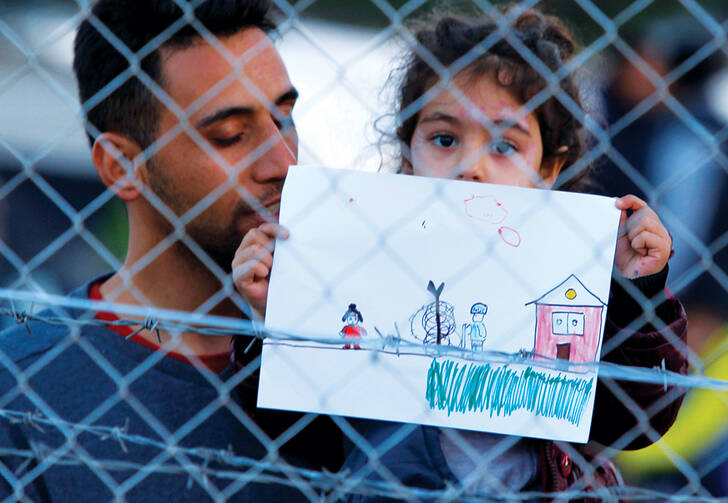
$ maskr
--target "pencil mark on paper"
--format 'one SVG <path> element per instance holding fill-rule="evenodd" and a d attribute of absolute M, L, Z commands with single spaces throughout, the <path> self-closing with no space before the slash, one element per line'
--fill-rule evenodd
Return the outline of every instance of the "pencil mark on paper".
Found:
<path fill-rule="evenodd" d="M 471 218 L 484 221 L 493 224 L 498 224 L 504 221 L 508 215 L 508 211 L 504 208 L 502 204 L 495 199 L 495 197 L 489 195 L 485 196 L 472 195 L 474 196 L 464 200 L 466 214 Z"/>
<path fill-rule="evenodd" d="M 503 223 L 509 214 L 508 210 L 494 197 L 489 195 L 472 195 L 471 197 L 464 200 L 465 206 L 465 212 L 468 217 L 496 225 Z M 505 244 L 516 248 L 520 246 L 521 242 L 521 237 L 519 232 L 510 226 L 500 225 L 496 231 Z"/>
<path fill-rule="evenodd" d="M 595 378 L 570 377 L 562 373 L 555 375 L 538 371 L 530 366 L 522 370 L 518 370 L 503 366 L 472 362 L 468 363 L 451 360 L 440 361 L 433 359 L 428 371 L 425 396 L 431 409 L 447 411 L 448 415 L 455 413 L 488 413 L 490 417 L 497 416 L 509 416 L 518 411 L 526 411 L 542 417 L 565 420 L 574 425 L 579 425 L 593 388 Z"/>
<path fill-rule="evenodd" d="M 356 304 L 349 304 L 349 305 L 347 310 L 342 317 L 342 322 L 346 323 L 339 333 L 347 341 L 343 348 L 344 349 L 349 349 L 353 346 L 354 349 L 360 349 L 359 340 L 362 336 L 366 336 L 366 329 L 359 324 L 363 322 L 363 317 L 360 311 L 356 308 Z"/>
<path fill-rule="evenodd" d="M 456 331 L 457 325 L 454 314 L 454 309 L 452 305 L 439 299 L 444 288 L 444 283 L 441 283 L 439 287 L 435 287 L 434 283 L 430 281 L 427 289 L 434 296 L 434 301 L 419 308 L 410 318 L 411 335 L 425 344 L 442 344 L 451 345 L 450 338 Z"/>
<path fill-rule="evenodd" d="M 464 349 L 470 349 L 474 351 L 483 351 L 484 344 L 486 339 L 487 333 L 484 321 L 488 309 L 487 305 L 481 302 L 477 302 L 471 306 L 470 312 L 472 316 L 472 323 L 467 323 L 463 324 L 461 334 L 460 347 Z"/>
<path fill-rule="evenodd" d="M 597 351 L 601 339 L 603 328 L 602 318 L 606 304 L 586 287 L 575 275 L 571 274 L 562 282 L 545 293 L 539 298 L 527 303 L 535 305 L 536 313 L 534 344 L 534 353 L 549 358 L 564 360 L 577 363 L 584 363 L 596 361 L 598 357 Z"/>
<path fill-rule="evenodd" d="M 498 233 L 501 238 L 504 242 L 510 246 L 515 247 L 519 247 L 521 243 L 521 238 L 519 233 L 514 228 L 503 226 L 498 229 Z"/>

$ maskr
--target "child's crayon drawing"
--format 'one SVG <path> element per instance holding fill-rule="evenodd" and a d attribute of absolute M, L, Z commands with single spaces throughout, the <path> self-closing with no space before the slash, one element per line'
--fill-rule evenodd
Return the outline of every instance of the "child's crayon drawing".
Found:
<path fill-rule="evenodd" d="M 472 316 L 472 323 L 467 324 L 463 324 L 461 338 L 460 347 L 464 349 L 470 349 L 474 351 L 482 351 L 486 340 L 487 332 L 484 321 L 486 315 L 488 310 L 488 306 L 480 301 L 471 306 L 470 312 Z"/>
<path fill-rule="evenodd" d="M 484 221 L 490 224 L 500 224 L 508 217 L 509 213 L 507 209 L 494 197 L 490 195 L 472 195 L 471 197 L 464 199 L 466 215 L 473 219 Z M 507 226 L 498 226 L 497 233 L 506 244 L 513 247 L 519 247 L 521 243 L 521 237 L 519 232 L 514 228 Z"/>
<path fill-rule="evenodd" d="M 353 346 L 354 349 L 360 349 L 360 345 L 354 340 L 358 340 L 367 333 L 365 328 L 359 325 L 363 322 L 363 317 L 360 311 L 356 309 L 356 304 L 350 303 L 347 310 L 342 317 L 342 321 L 346 325 L 341 329 L 340 334 L 343 338 L 347 339 L 347 343 L 343 347 L 343 349 L 349 349 Z"/>
<path fill-rule="evenodd" d="M 612 199 L 557 191 L 546 194 L 540 190 L 439 179 L 292 167 L 287 174 L 279 221 L 290 230 L 290 238 L 276 242 L 265 321 L 267 330 L 295 334 L 291 338 L 269 337 L 264 340 L 258 406 L 335 415 L 415 423 L 575 442 L 587 442 L 594 405 L 598 358 L 602 342 L 610 284 L 620 216 Z M 320 197 L 330 191 L 333 178 L 344 197 Z"/>

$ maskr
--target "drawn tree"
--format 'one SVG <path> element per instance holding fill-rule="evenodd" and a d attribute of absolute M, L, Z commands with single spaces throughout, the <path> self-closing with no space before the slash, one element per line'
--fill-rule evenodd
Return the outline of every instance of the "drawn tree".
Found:
<path fill-rule="evenodd" d="M 455 332 L 457 326 L 454 314 L 454 310 L 453 306 L 443 301 L 437 303 L 433 303 L 426 305 L 421 318 L 422 327 L 425 335 L 423 341 L 426 344 L 450 344 L 449 336 Z M 438 310 L 439 312 L 439 333 L 438 330 Z"/>
<path fill-rule="evenodd" d="M 423 306 L 410 318 L 411 330 L 412 335 L 426 344 L 450 344 L 449 336 L 455 333 L 457 325 L 454 314 L 454 310 L 453 306 L 446 302 L 438 300 L 444 287 L 443 282 L 439 287 L 435 287 L 431 280 L 428 285 L 428 290 L 433 296 L 435 301 Z"/>

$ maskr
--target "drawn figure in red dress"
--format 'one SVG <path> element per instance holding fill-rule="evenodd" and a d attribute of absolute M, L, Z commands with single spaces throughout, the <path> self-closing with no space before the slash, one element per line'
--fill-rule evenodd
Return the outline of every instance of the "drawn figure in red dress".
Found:
<path fill-rule="evenodd" d="M 362 315 L 356 308 L 356 304 L 350 304 L 347 311 L 343 314 L 342 321 L 347 324 L 340 330 L 340 335 L 346 339 L 359 339 L 363 336 L 366 336 L 366 330 L 358 324 L 364 321 Z M 361 349 L 358 343 L 347 342 L 344 346 L 344 349 L 351 349 L 352 344 L 355 349 Z"/>

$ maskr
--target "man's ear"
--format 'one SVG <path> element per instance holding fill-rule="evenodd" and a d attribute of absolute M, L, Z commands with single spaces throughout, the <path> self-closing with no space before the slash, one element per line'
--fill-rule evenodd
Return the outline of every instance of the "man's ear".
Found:
<path fill-rule="evenodd" d="M 568 149 L 565 145 L 558 149 L 556 153 L 543 157 L 541 164 L 540 175 L 544 183 L 550 188 L 553 186 L 567 159 L 568 155 Z"/>
<path fill-rule="evenodd" d="M 92 160 L 103 183 L 119 197 L 126 202 L 134 201 L 142 195 L 137 185 L 143 181 L 137 178 L 138 168 L 145 164 L 139 162 L 139 156 L 142 151 L 136 142 L 116 133 L 106 132 L 98 136 L 92 148 Z"/>

